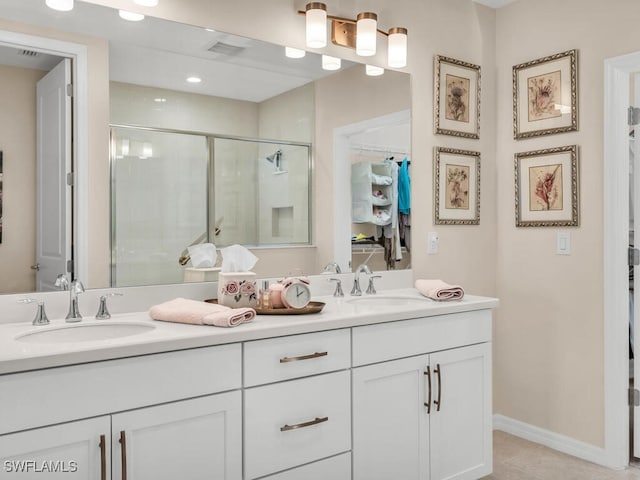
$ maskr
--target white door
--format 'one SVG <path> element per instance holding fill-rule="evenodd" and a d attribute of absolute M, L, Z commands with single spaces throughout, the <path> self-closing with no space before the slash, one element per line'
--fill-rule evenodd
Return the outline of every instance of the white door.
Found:
<path fill-rule="evenodd" d="M 422 355 L 353 369 L 352 373 L 353 419 L 353 480 L 429 480 L 429 443 L 427 403 L 429 397 L 427 376 L 428 356 Z"/>
<path fill-rule="evenodd" d="M 242 480 L 242 448 L 241 391 L 235 391 L 136 410 L 112 416 L 113 479 L 142 480 L 210 479 L 223 480 Z"/>
<path fill-rule="evenodd" d="M 56 289 L 54 284 L 57 274 L 67 274 L 67 261 L 71 260 L 72 227 L 71 222 L 72 189 L 67 184 L 67 174 L 72 171 L 71 113 L 72 99 L 67 93 L 67 85 L 71 84 L 71 59 L 64 59 L 37 84 L 37 156 L 36 179 L 36 263 L 34 267 L 36 271 L 36 291 L 47 291 Z"/>
<path fill-rule="evenodd" d="M 637 116 L 630 115 L 630 123 L 633 127 L 630 131 L 634 134 L 629 136 L 630 170 L 630 182 L 629 186 L 630 200 L 629 229 L 630 227 L 629 244 L 637 249 L 640 247 L 640 198 L 640 125 L 632 125 L 640 120 Z M 640 372 L 640 363 L 637 356 L 640 352 L 638 330 L 635 325 L 640 317 L 640 283 L 634 279 L 640 279 L 640 269 L 636 266 L 632 266 L 630 272 L 630 280 L 629 284 L 630 290 L 629 328 L 633 358 L 633 377 Z M 635 405 L 633 416 L 633 457 L 640 457 L 640 408 Z M 634 74 L 634 81 L 635 99 L 640 93 L 640 74 Z M 640 383 L 636 377 L 634 381 L 634 388 L 638 391 Z"/>
<path fill-rule="evenodd" d="M 92 419 L 31 430 L 24 432 L 0 436 L 0 479 L 40 480 L 64 478 L 83 480 L 106 480 L 110 478 L 110 418 L 105 416 Z"/>
<path fill-rule="evenodd" d="M 492 414 L 491 395 L 492 383 L 491 360 L 491 343 L 477 345 L 440 352 L 430 355 L 433 388 L 432 405 L 430 420 L 431 468 L 431 480 L 472 480 L 490 474 L 492 470 Z"/>

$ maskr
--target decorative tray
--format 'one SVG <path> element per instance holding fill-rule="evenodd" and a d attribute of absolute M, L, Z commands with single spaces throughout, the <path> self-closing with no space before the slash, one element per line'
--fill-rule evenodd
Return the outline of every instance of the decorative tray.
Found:
<path fill-rule="evenodd" d="M 319 313 L 324 308 L 325 304 L 324 302 L 315 301 L 311 301 L 306 307 L 300 309 L 286 308 L 270 309 L 254 308 L 258 315 L 295 315 L 308 314 Z M 208 299 L 204 301 L 208 303 L 213 303 L 217 304 L 217 299 Z"/>

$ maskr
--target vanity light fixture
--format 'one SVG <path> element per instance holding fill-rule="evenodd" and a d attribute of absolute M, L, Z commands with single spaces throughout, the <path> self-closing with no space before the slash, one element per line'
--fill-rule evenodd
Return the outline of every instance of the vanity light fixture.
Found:
<path fill-rule="evenodd" d="M 46 0 L 46 4 L 49 8 L 60 11 L 71 11 L 74 7 L 74 0 Z"/>
<path fill-rule="evenodd" d="M 305 57 L 306 53 L 306 51 L 304 50 L 291 47 L 285 47 L 285 56 L 289 58 L 297 59 Z"/>
<path fill-rule="evenodd" d="M 306 18 L 306 43 L 308 48 L 324 48 L 327 44 L 327 8 L 325 3 L 318 2 L 307 3 L 304 14 Z"/>
<path fill-rule="evenodd" d="M 320 2 L 313 2 L 306 5 L 305 10 L 297 12 L 306 17 L 306 45 L 311 48 L 321 48 L 326 46 L 326 21 L 331 19 L 331 40 L 333 44 L 355 49 L 358 56 L 372 56 L 376 54 L 377 48 L 377 33 L 388 37 L 388 62 L 390 68 L 404 68 L 407 63 L 407 40 L 408 32 L 406 28 L 400 27 L 393 27 L 388 32 L 378 29 L 377 14 L 372 12 L 362 12 L 358 14 L 356 19 L 344 18 L 327 14 L 327 5 Z"/>
<path fill-rule="evenodd" d="M 150 7 L 154 7 L 158 5 L 159 1 L 160 0 L 133 0 L 134 2 L 135 3 L 142 6 Z"/>
<path fill-rule="evenodd" d="M 384 68 L 372 65 L 367 64 L 365 68 L 366 74 L 368 76 L 379 76 L 384 74 Z"/>
<path fill-rule="evenodd" d="M 202 82 L 202 79 L 199 77 L 194 76 L 190 76 L 185 80 L 189 83 L 197 84 Z"/>
<path fill-rule="evenodd" d="M 338 70 L 341 68 L 341 59 L 339 58 L 326 55 L 322 55 L 322 68 L 329 71 Z"/>
<path fill-rule="evenodd" d="M 124 10 L 119 10 L 119 15 L 122 19 L 135 22 L 143 20 L 146 17 L 142 14 L 136 13 Z"/>

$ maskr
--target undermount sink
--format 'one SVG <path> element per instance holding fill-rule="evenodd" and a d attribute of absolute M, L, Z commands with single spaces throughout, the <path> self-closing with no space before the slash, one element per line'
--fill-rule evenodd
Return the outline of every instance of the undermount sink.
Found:
<path fill-rule="evenodd" d="M 143 333 L 148 332 L 155 329 L 155 326 L 142 323 L 80 323 L 76 324 L 60 326 L 38 331 L 33 331 L 16 336 L 17 341 L 29 343 L 67 343 L 82 342 L 106 340 L 126 337 Z"/>
<path fill-rule="evenodd" d="M 377 307 L 392 306 L 405 306 L 424 305 L 430 302 L 426 299 L 410 297 L 392 296 L 373 295 L 369 296 L 364 296 L 351 298 L 345 301 L 359 305 L 369 305 Z"/>

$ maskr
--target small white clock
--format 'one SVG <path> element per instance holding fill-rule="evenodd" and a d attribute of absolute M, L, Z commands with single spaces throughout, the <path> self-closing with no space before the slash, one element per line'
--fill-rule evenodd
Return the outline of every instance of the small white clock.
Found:
<path fill-rule="evenodd" d="M 281 297 L 283 303 L 286 308 L 301 309 L 307 306 L 311 299 L 311 293 L 308 285 L 300 281 L 294 281 L 284 286 Z"/>

